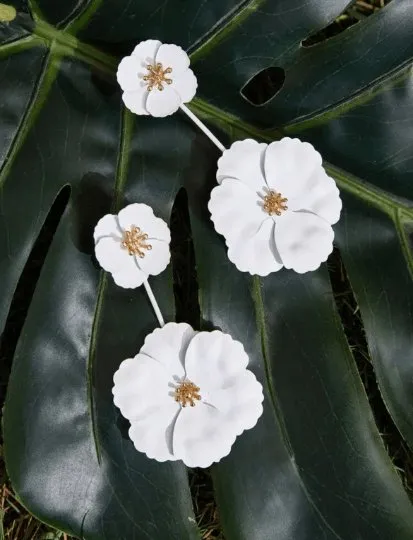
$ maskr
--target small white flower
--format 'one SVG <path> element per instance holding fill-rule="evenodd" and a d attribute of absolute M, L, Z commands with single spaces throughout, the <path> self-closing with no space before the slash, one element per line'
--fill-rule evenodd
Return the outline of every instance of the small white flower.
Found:
<path fill-rule="evenodd" d="M 284 267 L 302 273 L 317 269 L 327 258 L 333 248 L 334 233 L 331 226 L 339 220 L 342 205 L 339 192 L 334 180 L 327 175 L 322 165 L 322 158 L 312 145 L 298 139 L 284 138 L 268 145 L 249 139 L 234 143 L 218 161 L 217 181 L 220 185 L 214 188 L 208 205 L 216 231 L 224 236 L 228 247 L 228 257 L 240 271 L 265 276 Z"/>
<path fill-rule="evenodd" d="M 157 40 L 147 40 L 138 44 L 130 56 L 123 58 L 118 67 L 117 80 L 123 91 L 123 100 L 127 108 L 137 115 L 151 115 L 157 117 L 165 117 L 177 111 L 181 104 L 191 101 L 197 90 L 197 81 L 195 75 L 189 67 L 190 63 L 189 57 L 181 47 L 173 44 L 163 44 Z"/>
<path fill-rule="evenodd" d="M 123 361 L 114 376 L 114 403 L 131 423 L 129 435 L 137 450 L 158 461 L 181 460 L 189 467 L 206 467 L 228 455 L 237 436 L 247 429 L 254 427 L 263 410 L 262 406 L 263 396 L 262 387 L 251 371 L 247 370 L 248 357 L 241 343 L 219 331 L 197 333 L 186 323 L 168 323 L 162 328 L 156 330 L 146 337 L 144 345 L 137 356 Z"/>
<path fill-rule="evenodd" d="M 152 208 L 145 204 L 136 203 L 127 206 L 116 215 L 108 214 L 101 218 L 94 229 L 95 251 L 96 257 L 103 269 L 111 273 L 116 284 L 125 288 L 137 288 L 151 275 L 158 275 L 166 268 L 170 260 L 170 232 L 168 226 L 162 219 L 155 217 Z"/>

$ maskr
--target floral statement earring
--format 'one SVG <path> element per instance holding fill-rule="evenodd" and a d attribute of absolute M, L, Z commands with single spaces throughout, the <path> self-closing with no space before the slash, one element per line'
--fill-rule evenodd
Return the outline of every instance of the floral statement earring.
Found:
<path fill-rule="evenodd" d="M 155 116 L 163 116 L 174 113 L 180 108 L 210 139 L 224 153 L 218 162 L 217 180 L 219 185 L 213 189 L 208 206 L 216 231 L 224 236 L 228 250 L 228 257 L 239 270 L 255 275 L 265 276 L 284 267 L 302 273 L 315 270 L 327 259 L 333 248 L 334 231 L 332 227 L 339 219 L 342 206 L 339 191 L 334 180 L 328 176 L 322 165 L 322 158 L 310 143 L 286 137 L 270 144 L 259 143 L 251 139 L 236 142 L 227 150 L 215 135 L 184 105 L 194 97 L 197 86 L 196 78 L 189 67 L 190 61 L 186 53 L 177 45 L 167 45 L 155 40 L 149 40 L 138 44 L 131 56 L 122 59 L 118 71 L 118 81 L 124 91 L 123 98 L 127 107 L 138 114 L 151 114 Z M 163 106 L 158 109 L 151 104 L 161 102 Z M 149 94 L 153 91 L 158 92 L 157 98 Z M 168 95 L 160 95 L 169 87 Z"/>
<path fill-rule="evenodd" d="M 116 215 L 108 214 L 101 218 L 95 227 L 94 236 L 96 257 L 103 269 L 111 273 L 116 284 L 124 288 L 135 288 L 144 285 L 161 328 L 157 329 L 146 337 L 143 347 L 135 357 L 124 360 L 115 374 L 113 392 L 114 402 L 124 417 L 130 421 L 129 435 L 137 450 L 158 461 L 181 460 L 189 467 L 207 467 L 227 455 L 236 439 L 243 431 L 254 427 L 262 413 L 263 392 L 261 385 L 247 368 L 248 357 L 241 343 L 220 331 L 197 332 L 187 324 L 165 323 L 161 311 L 148 282 L 149 276 L 161 273 L 170 262 L 170 232 L 166 223 L 154 215 L 152 208 L 145 204 L 135 203 L 126 207 Z"/>
<path fill-rule="evenodd" d="M 149 275 L 157 275 L 168 266 L 170 235 L 166 222 L 155 217 L 151 208 L 143 204 L 133 204 L 122 210 L 118 216 L 104 216 L 95 228 L 96 255 L 103 268 L 110 272 L 118 285 L 131 289 L 144 284 L 161 328 L 149 333 L 138 355 L 122 362 L 114 377 L 114 403 L 131 423 L 129 435 L 137 450 L 158 461 L 181 460 L 188 466 L 208 467 L 228 454 L 237 436 L 255 426 L 263 411 L 263 389 L 248 367 L 248 357 L 241 343 L 220 331 L 197 332 L 187 324 L 165 323 L 148 281 Z M 284 267 L 302 273 L 317 269 L 332 251 L 334 235 L 332 225 L 339 220 L 342 204 L 336 184 L 325 172 L 320 154 L 308 143 L 288 138 L 269 144 L 259 143 L 251 139 L 235 142 L 228 150 L 216 137 L 185 105 L 195 96 L 197 85 L 188 56 L 179 46 L 148 40 L 138 44 L 132 53 L 120 62 L 117 74 L 125 106 L 135 114 L 165 117 L 180 109 L 204 132 L 223 154 L 218 162 L 217 185 L 212 191 L 208 207 L 216 230 L 225 237 L 229 259 L 242 271 L 265 276 Z"/>

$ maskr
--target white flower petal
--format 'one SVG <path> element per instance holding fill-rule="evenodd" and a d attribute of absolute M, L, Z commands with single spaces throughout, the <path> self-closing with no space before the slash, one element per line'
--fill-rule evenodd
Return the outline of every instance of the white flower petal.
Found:
<path fill-rule="evenodd" d="M 97 224 L 94 230 L 94 239 L 96 243 L 100 238 L 107 236 L 111 236 L 114 238 L 121 238 L 121 232 L 117 220 L 117 216 L 111 214 L 107 214 L 100 219 Z"/>
<path fill-rule="evenodd" d="M 171 376 L 173 381 L 173 377 L 183 378 L 185 374 L 184 365 L 185 353 L 190 342 L 196 333 L 191 326 L 185 323 L 168 323 L 162 328 L 158 328 L 146 337 L 144 344 L 140 352 L 153 358 L 164 365 L 166 369 Z"/>
<path fill-rule="evenodd" d="M 208 206 L 216 231 L 223 235 L 227 240 L 232 239 L 236 240 L 241 236 L 258 230 L 262 223 L 268 216 L 264 211 L 257 195 L 244 184 L 241 181 L 228 178 L 212 190 Z"/>
<path fill-rule="evenodd" d="M 117 80 L 123 91 L 130 91 L 139 90 L 142 84 L 142 80 L 139 76 L 140 73 L 142 73 L 142 67 L 139 61 L 139 59 L 133 56 L 128 56 L 123 58 L 119 64 L 117 72 Z"/>
<path fill-rule="evenodd" d="M 139 354 L 134 358 L 130 358 L 122 362 L 114 377 L 114 386 L 112 390 L 115 404 L 120 410 L 123 416 L 131 422 L 131 427 L 129 431 L 129 435 L 138 451 L 146 453 L 150 457 L 161 461 L 177 459 L 172 455 L 172 432 L 176 417 L 180 410 L 180 406 L 170 394 L 169 377 L 164 366 L 155 360 L 143 354 Z"/>
<path fill-rule="evenodd" d="M 176 45 L 172 44 L 162 44 L 157 52 L 156 57 L 156 62 L 162 63 L 163 69 L 169 68 L 168 67 L 172 68 L 171 78 L 174 80 L 174 77 L 178 76 L 185 72 L 188 68 L 190 64 L 190 60 L 186 52 L 180 47 Z"/>
<path fill-rule="evenodd" d="M 262 403 L 264 398 L 262 386 L 257 380 L 254 374 L 250 370 L 245 370 L 235 378 L 231 385 L 212 390 L 203 397 L 206 401 L 216 407 L 225 417 L 225 423 L 230 426 L 237 436 L 241 434 L 244 430 L 248 430 L 255 426 L 263 411 Z"/>
<path fill-rule="evenodd" d="M 324 169 L 321 166 L 311 177 L 306 189 L 303 193 L 288 201 L 288 207 L 292 210 L 307 210 L 323 218 L 331 224 L 335 224 L 339 219 L 342 207 L 342 202 L 340 198 L 340 193 L 334 180 L 328 176 Z"/>
<path fill-rule="evenodd" d="M 148 113 L 155 117 L 165 117 L 177 111 L 182 101 L 180 95 L 173 89 L 173 85 L 165 85 L 162 91 L 155 88 L 149 93 L 146 102 L 146 109 Z"/>
<path fill-rule="evenodd" d="M 228 429 L 228 425 L 222 421 L 223 416 L 218 409 L 203 403 L 198 403 L 193 407 L 188 407 L 182 408 L 177 418 L 173 434 L 173 452 L 174 456 L 180 459 L 189 467 L 208 467 L 214 462 L 218 461 L 224 456 L 228 455 L 236 438 L 236 434 L 234 430 Z"/>
<path fill-rule="evenodd" d="M 262 163 L 264 153 L 268 145 L 263 143 L 259 143 L 252 139 L 246 139 L 246 140 L 234 142 L 229 149 L 224 151 L 223 154 L 218 161 L 217 180 L 219 184 L 226 178 L 235 178 L 239 180 L 249 187 L 256 195 L 260 193 L 266 185 L 263 174 Z"/>
<path fill-rule="evenodd" d="M 322 167 L 322 159 L 320 155 L 311 144 L 299 140 L 286 137 L 281 140 L 271 143 L 266 150 L 264 160 L 265 178 L 269 187 L 288 199 L 303 195 L 309 188 L 309 181 L 313 174 Z"/>
<path fill-rule="evenodd" d="M 140 88 L 135 91 L 127 91 L 122 94 L 122 99 L 125 105 L 129 110 L 135 114 L 140 115 L 147 115 L 149 114 L 146 109 L 146 104 L 148 93 L 146 86 L 142 85 Z"/>
<path fill-rule="evenodd" d="M 186 375 L 188 379 L 201 388 L 201 395 L 203 399 L 203 391 L 209 392 L 215 389 L 224 388 L 232 384 L 235 378 L 241 373 L 245 372 L 249 361 L 248 356 L 245 351 L 243 345 L 238 341 L 234 340 L 231 336 L 220 331 L 213 331 L 211 332 L 199 332 L 191 341 L 188 347 L 185 358 L 185 365 Z"/>
<path fill-rule="evenodd" d="M 140 42 L 135 48 L 132 53 L 132 56 L 136 58 L 141 67 L 145 67 L 149 64 L 154 66 L 156 55 L 161 45 L 161 42 L 157 40 L 145 40 L 147 41 Z"/>
<path fill-rule="evenodd" d="M 326 261 L 333 248 L 334 233 L 329 223 L 314 214 L 306 212 L 287 212 L 277 219 L 274 233 L 275 241 L 277 247 L 283 263 L 286 268 L 291 269 L 299 273 L 303 273 L 317 269 L 322 262 Z"/>
<path fill-rule="evenodd" d="M 122 247 L 120 238 L 117 238 L 105 236 L 98 241 L 95 246 L 95 255 L 101 267 L 105 270 L 112 273 L 118 270 L 123 271 L 121 270 L 132 272 L 136 270 L 136 266 L 133 258 L 129 255 L 127 250 Z"/>
<path fill-rule="evenodd" d="M 121 270 L 117 270 L 112 273 L 112 277 L 117 285 L 123 288 L 135 288 L 140 287 L 142 283 L 148 279 L 148 275 L 144 272 L 138 267 L 134 256 L 128 256 L 133 263 L 133 267 L 122 268 Z"/>
<path fill-rule="evenodd" d="M 236 240 L 232 238 L 227 241 L 228 249 L 228 257 L 236 266 L 240 271 L 247 272 L 253 275 L 266 276 L 270 273 L 280 270 L 283 265 L 282 261 L 273 237 L 274 223 L 272 218 L 268 217 L 256 231 L 251 230 L 247 232 L 245 236 L 240 235 Z"/>
<path fill-rule="evenodd" d="M 144 453 L 150 458 L 161 462 L 178 460 L 179 458 L 173 455 L 172 450 L 172 438 L 177 416 L 180 414 L 179 409 L 179 404 L 175 403 L 173 399 L 170 398 L 173 404 L 169 407 L 164 407 L 159 409 L 156 414 L 152 414 L 146 418 L 138 421 L 133 421 L 129 430 L 129 436 L 137 450 Z"/>
<path fill-rule="evenodd" d="M 282 265 L 273 240 L 273 234 L 274 220 L 262 209 L 262 200 L 248 187 L 240 181 L 228 178 L 212 190 L 208 207 L 211 213 L 211 218 L 217 231 L 224 236 L 228 247 L 228 257 L 237 267 L 241 271 L 245 271 L 263 276 L 280 269 Z"/>
<path fill-rule="evenodd" d="M 142 258 L 136 258 L 137 264 L 142 271 L 149 275 L 158 275 L 167 267 L 170 261 L 170 251 L 169 244 L 163 241 L 152 239 L 149 241 L 152 249 L 145 252 L 145 256 Z"/>
<path fill-rule="evenodd" d="M 139 227 L 141 231 L 147 234 L 150 239 L 154 238 L 170 243 L 170 231 L 166 223 L 160 218 L 156 218 L 151 207 L 142 203 L 134 203 L 127 206 L 120 211 L 118 215 L 119 223 L 123 230 L 129 230 L 133 226 Z"/>
<path fill-rule="evenodd" d="M 192 70 L 188 68 L 185 72 L 173 78 L 172 88 L 179 94 L 181 99 L 184 104 L 192 100 L 196 93 L 197 87 L 197 80 Z"/>
<path fill-rule="evenodd" d="M 115 405 L 119 408 L 123 416 L 131 421 L 145 418 L 146 416 L 155 412 L 161 407 L 175 403 L 173 399 L 169 394 L 170 390 L 169 386 L 170 378 L 164 366 L 153 358 L 143 354 L 138 354 L 133 358 L 129 358 L 123 361 L 114 375 L 114 385 L 112 390 Z"/>

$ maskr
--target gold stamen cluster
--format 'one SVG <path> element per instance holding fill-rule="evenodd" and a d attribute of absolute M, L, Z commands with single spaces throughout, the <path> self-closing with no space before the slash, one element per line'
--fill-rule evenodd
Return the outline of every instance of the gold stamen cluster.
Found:
<path fill-rule="evenodd" d="M 179 402 L 184 408 L 189 403 L 191 407 L 195 406 L 197 400 L 201 399 L 200 393 L 199 395 L 200 388 L 190 381 L 182 381 L 175 390 L 174 397 L 176 402 Z"/>
<path fill-rule="evenodd" d="M 271 190 L 264 198 L 264 210 L 270 215 L 277 214 L 275 215 L 280 216 L 282 212 L 287 210 L 288 208 L 285 203 L 289 202 L 287 198 L 283 198 L 281 194 L 275 191 Z"/>
<path fill-rule="evenodd" d="M 147 234 L 142 232 L 139 227 L 132 226 L 130 231 L 126 230 L 124 231 L 121 246 L 126 249 L 127 249 L 130 255 L 136 255 L 140 258 L 144 258 L 145 254 L 144 250 L 151 250 L 152 246 L 146 242 L 148 238 Z"/>
<path fill-rule="evenodd" d="M 170 66 L 163 70 L 163 66 L 161 63 L 157 63 L 154 65 L 148 64 L 146 67 L 149 73 L 142 78 L 148 84 L 147 89 L 150 92 L 156 86 L 158 90 L 163 91 L 164 87 L 163 83 L 170 84 L 173 82 L 171 78 L 166 77 L 166 75 L 172 73 L 172 69 Z"/>

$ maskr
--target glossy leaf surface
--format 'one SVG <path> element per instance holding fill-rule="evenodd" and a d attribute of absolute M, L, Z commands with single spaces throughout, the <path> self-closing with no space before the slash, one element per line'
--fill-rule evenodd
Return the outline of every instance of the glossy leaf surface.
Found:
<path fill-rule="evenodd" d="M 206 206 L 215 178 L 218 151 L 181 113 L 165 119 L 134 117 L 124 111 L 114 75 L 119 57 L 130 52 L 135 42 L 152 37 L 180 44 L 190 51 L 200 89 L 191 109 L 206 120 L 225 144 L 249 136 L 268 141 L 289 133 L 314 143 L 326 159 L 326 166 L 341 186 L 345 206 L 341 222 L 336 227 L 337 240 L 360 308 L 375 370 L 385 402 L 403 436 L 413 444 L 411 231 L 410 174 L 412 166 L 412 114 L 411 73 L 413 16 L 409 0 L 394 0 L 386 8 L 342 34 L 307 49 L 300 42 L 338 16 L 349 3 L 343 0 L 212 1 L 205 3 L 170 2 L 39 0 L 30 4 L 14 2 L 19 14 L 13 22 L 0 24 L 1 121 L 0 224 L 0 324 L 3 329 L 18 280 L 53 202 L 66 185 L 71 194 L 44 264 L 15 355 L 5 410 L 4 427 L 7 468 L 17 493 L 32 512 L 61 529 L 87 539 L 190 539 L 198 536 L 185 467 L 179 463 L 159 464 L 136 452 L 127 436 L 128 427 L 111 402 L 112 375 L 121 361 L 139 350 L 147 333 L 157 324 L 143 290 L 127 291 L 116 288 L 110 277 L 101 274 L 93 255 L 93 226 L 103 214 L 138 200 L 150 205 L 168 222 L 177 192 L 187 189 L 196 256 L 203 328 L 218 327 L 242 341 L 251 359 L 251 367 L 266 388 L 265 413 L 255 429 L 241 436 L 229 457 L 212 469 L 225 536 L 229 539 L 410 539 L 413 535 L 412 506 L 384 448 L 337 314 L 326 267 L 302 277 L 286 270 L 260 280 L 240 273 L 227 259 L 223 239 L 214 232 Z M 263 107 L 253 107 L 239 92 L 254 75 L 271 64 L 285 70 L 285 82 L 278 94 Z M 175 318 L 171 269 L 150 281 L 167 321 Z"/>

